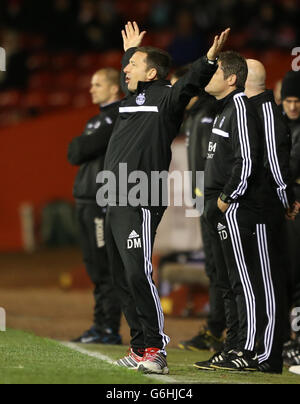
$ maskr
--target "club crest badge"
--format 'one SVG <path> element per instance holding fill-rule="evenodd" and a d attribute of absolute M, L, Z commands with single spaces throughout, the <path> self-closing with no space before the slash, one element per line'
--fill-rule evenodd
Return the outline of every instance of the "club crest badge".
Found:
<path fill-rule="evenodd" d="M 145 94 L 143 93 L 142 93 L 138 95 L 136 99 L 136 101 L 137 105 L 141 106 L 145 104 L 146 100 Z"/>

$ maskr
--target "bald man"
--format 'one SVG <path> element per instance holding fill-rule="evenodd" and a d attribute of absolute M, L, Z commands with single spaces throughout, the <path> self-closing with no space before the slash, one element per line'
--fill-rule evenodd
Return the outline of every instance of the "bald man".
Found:
<path fill-rule="evenodd" d="M 83 258 L 87 272 L 94 286 L 94 297 L 95 301 L 93 326 L 73 341 L 85 344 L 97 343 L 115 345 L 121 344 L 121 338 L 119 334 L 121 310 L 117 294 L 113 288 L 111 276 L 109 269 L 106 245 L 104 233 L 106 214 L 105 210 L 97 205 L 96 200 L 97 187 L 96 176 L 103 168 L 106 151 L 114 126 L 118 116 L 120 101 L 120 72 L 112 68 L 105 68 L 98 71 L 92 76 L 90 91 L 92 103 L 100 108 L 100 112 L 88 121 L 82 135 L 73 139 L 69 146 L 68 159 L 72 165 L 79 166 L 79 170 L 75 180 L 73 194 L 76 201 L 76 208 L 79 231 L 80 244 L 83 252 Z"/>
<path fill-rule="evenodd" d="M 284 285 L 286 284 L 285 273 L 288 266 L 288 259 L 285 226 L 285 215 L 289 220 L 293 220 L 298 210 L 294 205 L 295 200 L 292 188 L 289 167 L 291 144 L 289 130 L 284 121 L 281 113 L 275 102 L 272 91 L 266 90 L 266 71 L 262 63 L 256 60 L 248 59 L 247 63 L 248 67 L 248 75 L 245 92 L 256 108 L 262 124 L 265 137 L 264 166 L 264 204 L 265 236 L 268 242 L 268 250 L 261 254 L 261 264 L 264 288 L 261 292 L 267 304 L 261 307 L 266 307 L 266 313 L 261 310 L 258 336 L 259 346 L 259 356 L 260 370 L 266 372 L 281 373 L 283 364 L 282 357 L 284 339 L 287 339 L 285 326 L 288 321 L 287 303 L 281 298 L 287 295 Z M 268 256 L 268 260 L 263 263 L 263 256 Z"/>

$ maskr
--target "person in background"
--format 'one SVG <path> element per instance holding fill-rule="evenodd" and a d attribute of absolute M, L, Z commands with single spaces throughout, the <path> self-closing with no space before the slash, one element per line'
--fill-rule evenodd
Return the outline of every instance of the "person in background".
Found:
<path fill-rule="evenodd" d="M 96 176 L 103 168 L 106 151 L 118 114 L 120 102 L 120 73 L 114 68 L 105 68 L 96 72 L 92 78 L 90 91 L 93 103 L 100 106 L 100 113 L 88 121 L 82 135 L 73 139 L 69 146 L 68 153 L 68 159 L 71 164 L 80 167 L 75 181 L 73 194 L 75 198 L 79 228 L 80 242 L 86 269 L 94 286 L 95 307 L 94 312 L 94 325 L 72 342 L 86 343 L 121 344 L 121 337 L 119 333 L 121 312 L 119 300 L 113 286 L 108 261 L 105 234 L 104 235 L 106 211 L 97 205 L 96 200 L 97 187 Z"/>
<path fill-rule="evenodd" d="M 204 172 L 207 154 L 208 145 L 211 134 L 212 126 L 216 113 L 216 99 L 200 89 L 198 96 L 192 99 L 186 109 L 186 115 L 181 130 L 186 136 L 189 169 L 192 173 L 192 193 L 194 199 L 200 196 L 200 190 L 196 188 L 196 183 L 195 176 L 196 172 Z M 206 326 L 194 337 L 190 340 L 180 342 L 178 346 L 182 349 L 198 351 L 199 350 L 210 350 L 221 351 L 223 344 L 223 333 L 225 329 L 225 316 L 224 305 L 221 291 L 218 289 L 216 279 L 216 272 L 206 220 L 201 216 L 200 221 L 205 257 L 205 267 L 207 275 L 210 280 L 209 294 L 210 312 Z M 189 66 L 184 66 L 174 72 L 170 84 L 174 85 L 180 77 L 187 73 Z"/>
<path fill-rule="evenodd" d="M 261 291 L 268 303 L 265 317 L 259 326 L 258 332 L 259 356 L 259 370 L 270 373 L 281 373 L 283 364 L 282 358 L 285 329 L 284 324 L 288 324 L 289 312 L 287 305 L 287 291 L 286 268 L 290 266 L 287 242 L 286 225 L 286 219 L 295 220 L 298 209 L 292 185 L 289 164 L 290 160 L 291 144 L 289 129 L 274 99 L 273 92 L 266 89 L 266 71 L 264 65 L 257 60 L 247 59 L 248 71 L 245 93 L 256 108 L 261 121 L 265 138 L 264 145 L 264 192 L 263 215 L 266 225 L 269 244 L 270 268 L 270 275 L 274 286 Z M 263 314 L 263 307 L 261 307 L 261 317 Z"/>
<path fill-rule="evenodd" d="M 209 361 L 196 363 L 195 367 L 201 370 L 210 370 L 219 369 L 229 371 L 258 370 L 259 361 L 257 347 L 257 332 L 261 316 L 267 308 L 259 292 L 263 286 L 262 267 L 268 260 L 268 245 L 265 235 L 266 230 L 262 220 L 262 210 L 263 140 L 260 120 L 254 107 L 244 93 L 248 72 L 248 68 L 245 58 L 236 52 L 230 51 L 220 53 L 217 71 L 205 90 L 218 100 L 218 110 L 213 126 L 208 151 L 205 173 L 205 200 L 204 215 L 208 223 L 217 273 L 218 285 L 222 291 L 224 301 L 227 333 L 223 351 L 215 354 Z M 272 286 L 270 278 L 266 277 L 266 284 Z M 262 264 L 260 257 L 265 258 Z"/>
<path fill-rule="evenodd" d="M 290 163 L 294 192 L 297 200 L 300 201 L 300 72 L 291 71 L 286 74 L 283 80 L 281 93 L 283 113 L 291 132 L 292 144 Z M 289 306 L 296 309 L 300 307 L 300 247 L 300 217 L 298 216 L 295 221 L 287 223 L 288 233 L 288 239 L 289 253 L 291 262 L 290 281 L 290 289 L 289 293 L 290 299 Z M 291 339 L 285 346 L 284 353 L 284 362 L 291 366 L 300 364 L 300 332 L 292 329 L 291 331 L 295 333 L 295 339 Z"/>

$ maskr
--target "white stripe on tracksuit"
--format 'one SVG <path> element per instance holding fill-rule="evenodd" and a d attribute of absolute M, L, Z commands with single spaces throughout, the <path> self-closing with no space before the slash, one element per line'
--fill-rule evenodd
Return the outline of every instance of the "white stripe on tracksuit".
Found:
<path fill-rule="evenodd" d="M 236 190 L 230 196 L 234 199 L 245 194 L 248 184 L 247 180 L 251 174 L 252 170 L 251 149 L 250 151 L 249 136 L 247 122 L 246 108 L 243 99 L 244 93 L 240 93 L 236 95 L 235 94 L 234 98 L 237 114 L 237 118 L 239 138 L 240 143 L 241 147 L 241 154 L 243 162 L 242 172 L 241 177 L 241 181 Z"/>
<path fill-rule="evenodd" d="M 235 259 L 239 274 L 244 293 L 246 307 L 247 313 L 247 336 L 246 343 L 244 349 L 246 350 L 253 351 L 255 348 L 256 334 L 256 302 L 255 297 L 252 286 L 249 276 L 246 262 L 241 238 L 239 229 L 237 221 L 237 211 L 239 207 L 239 203 L 231 204 L 226 213 L 226 218 L 231 238 Z"/>
<path fill-rule="evenodd" d="M 268 320 L 268 324 L 266 328 L 264 341 L 265 347 L 265 352 L 258 357 L 260 363 L 268 360 L 271 354 L 274 339 L 275 325 L 276 308 L 275 295 L 271 272 L 270 261 L 268 249 L 267 235 L 266 230 L 266 225 L 262 224 L 257 225 L 257 236 L 260 259 L 265 292 L 266 304 L 266 308 Z"/>
<path fill-rule="evenodd" d="M 289 204 L 286 191 L 287 185 L 284 183 L 280 167 L 276 150 L 276 139 L 275 134 L 274 115 L 271 102 L 263 103 L 262 109 L 263 108 L 265 132 L 266 143 L 267 147 L 268 157 L 269 162 L 271 171 L 274 179 L 278 187 L 277 192 L 280 200 L 283 204 L 286 209 L 289 209 Z"/>
<path fill-rule="evenodd" d="M 143 237 L 144 259 L 144 267 L 151 291 L 155 304 L 156 309 L 159 328 L 159 332 L 162 338 L 163 347 L 161 352 L 166 355 L 165 348 L 169 344 L 170 340 L 168 336 L 164 334 L 164 316 L 160 300 L 156 286 L 153 282 L 152 277 L 153 269 L 151 259 L 152 254 L 151 235 L 151 211 L 142 208 L 143 216 L 143 222 L 142 229 Z"/>

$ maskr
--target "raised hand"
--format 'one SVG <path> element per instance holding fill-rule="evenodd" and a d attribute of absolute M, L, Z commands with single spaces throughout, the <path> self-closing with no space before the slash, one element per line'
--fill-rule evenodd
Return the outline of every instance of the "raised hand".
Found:
<path fill-rule="evenodd" d="M 141 44 L 144 37 L 146 33 L 146 31 L 140 32 L 140 30 L 136 22 L 128 22 L 125 27 L 125 30 L 122 30 L 122 34 L 124 47 L 125 52 L 129 49 L 133 47 L 139 47 Z"/>
<path fill-rule="evenodd" d="M 212 46 L 208 52 L 207 54 L 207 58 L 210 60 L 214 61 L 218 56 L 222 50 L 227 40 L 231 29 L 229 28 L 228 28 L 219 35 L 215 36 L 213 45 Z"/>

